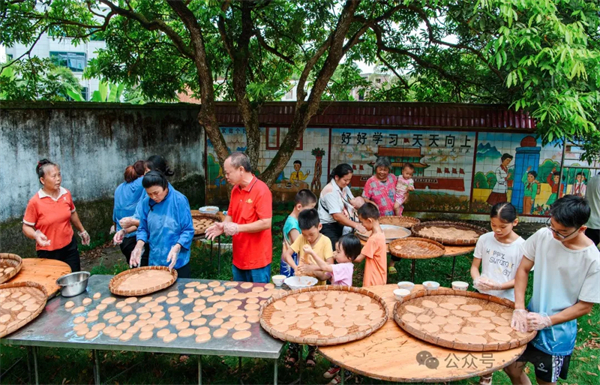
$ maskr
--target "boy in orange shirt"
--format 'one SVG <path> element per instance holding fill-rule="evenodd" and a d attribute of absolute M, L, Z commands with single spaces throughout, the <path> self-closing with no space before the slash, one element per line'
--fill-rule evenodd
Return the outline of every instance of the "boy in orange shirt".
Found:
<path fill-rule="evenodd" d="M 365 203 L 358 211 L 359 220 L 366 230 L 372 232 L 365 245 L 362 250 L 361 254 L 353 261 L 357 264 L 366 258 L 363 282 L 363 287 L 368 286 L 383 285 L 387 284 L 387 248 L 385 236 L 380 226 L 379 221 L 380 214 L 377 206 L 371 203 Z"/>

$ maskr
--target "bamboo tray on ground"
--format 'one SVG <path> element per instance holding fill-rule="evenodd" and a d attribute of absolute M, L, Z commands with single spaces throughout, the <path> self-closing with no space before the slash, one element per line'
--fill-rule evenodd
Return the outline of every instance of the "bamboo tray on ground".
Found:
<path fill-rule="evenodd" d="M 213 214 L 201 213 L 197 210 L 192 210 L 192 217 L 195 233 L 195 235 L 203 235 L 210 226 L 216 222 L 221 222 L 224 218 L 218 214 Z"/>
<path fill-rule="evenodd" d="M 446 251 L 445 247 L 441 243 L 428 239 L 424 238 L 408 237 L 410 238 L 399 239 L 391 242 L 388 247 L 391 254 L 396 257 L 406 259 L 428 259 L 440 257 L 444 255 Z"/>
<path fill-rule="evenodd" d="M 379 219 L 380 224 L 386 224 L 393 225 L 410 229 L 414 226 L 420 224 L 420 220 L 416 218 L 412 217 L 404 216 L 384 216 Z"/>
<path fill-rule="evenodd" d="M 166 288 L 174 284 L 178 276 L 176 269 L 169 270 L 167 267 L 161 266 L 146 266 L 127 270 L 119 274 L 112 278 L 109 284 L 109 289 L 113 294 L 123 296 L 143 296 Z M 149 282 L 147 286 L 136 289 L 126 289 L 123 284 L 132 279 Z M 157 278 L 152 276 L 158 272 L 167 272 L 171 277 L 166 281 L 156 284 L 152 283 L 152 280 Z"/>
<path fill-rule="evenodd" d="M 364 338 L 378 330 L 388 321 L 388 309 L 381 297 L 365 289 L 343 286 L 319 286 L 290 291 L 280 296 L 269 299 L 262 307 L 260 313 L 260 322 L 262 327 L 274 337 L 285 341 L 316 346 L 328 346 L 346 343 Z"/>
<path fill-rule="evenodd" d="M 417 291 L 397 302 L 394 308 L 394 319 L 401 328 L 410 334 L 420 339 L 433 344 L 454 349 L 470 351 L 503 351 L 525 345 L 535 337 L 536 332 L 522 333 L 515 331 L 510 325 L 514 303 L 509 300 L 478 293 L 441 288 L 433 291 L 421 290 Z"/>
<path fill-rule="evenodd" d="M 481 227 L 462 222 L 440 221 L 430 221 L 428 222 L 423 222 L 418 225 L 413 226 L 412 230 L 415 236 L 431 239 L 445 245 L 453 245 L 460 246 L 475 245 L 479 237 L 487 232 L 487 230 Z M 424 233 L 423 230 L 430 227 L 445 228 L 451 228 L 468 231 L 474 231 L 479 235 L 475 238 L 461 238 L 439 237 L 431 236 Z"/>
<path fill-rule="evenodd" d="M 22 266 L 22 261 L 21 257 L 15 254 L 5 253 L 0 253 L 0 284 L 8 281 L 16 275 L 21 270 Z"/>
<path fill-rule="evenodd" d="M 33 320 L 42 312 L 45 307 L 48 295 L 44 287 L 38 283 L 32 282 L 20 282 L 18 283 L 11 283 L 0 285 L 0 338 L 1 338 L 16 331 Z"/>

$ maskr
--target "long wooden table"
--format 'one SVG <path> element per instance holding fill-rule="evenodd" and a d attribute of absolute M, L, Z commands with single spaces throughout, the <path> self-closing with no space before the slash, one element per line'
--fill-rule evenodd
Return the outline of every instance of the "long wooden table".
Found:
<path fill-rule="evenodd" d="M 318 348 L 325 358 L 345 369 L 357 374 L 381 380 L 397 382 L 442 382 L 455 381 L 488 374 L 507 366 L 515 361 L 525 351 L 525 346 L 507 351 L 495 352 L 467 352 L 440 347 L 420 340 L 403 331 L 393 320 L 393 308 L 396 302 L 392 291 L 398 286 L 394 285 L 383 285 L 364 288 L 381 296 L 389 307 L 390 317 L 384 326 L 372 335 L 361 340 L 341 345 Z M 432 363 L 428 366 L 419 363 L 416 356 L 428 353 L 437 360 L 437 367 Z M 415 290 L 423 289 L 421 285 L 416 285 Z"/>
<path fill-rule="evenodd" d="M 44 286 L 48 293 L 48 297 L 51 298 L 56 295 L 60 288 L 56 283 L 56 280 L 60 277 L 71 272 L 69 265 L 61 261 L 51 259 L 39 258 L 23 258 L 23 264 L 20 272 L 8 282 L 13 283 L 31 281 L 36 282 Z"/>

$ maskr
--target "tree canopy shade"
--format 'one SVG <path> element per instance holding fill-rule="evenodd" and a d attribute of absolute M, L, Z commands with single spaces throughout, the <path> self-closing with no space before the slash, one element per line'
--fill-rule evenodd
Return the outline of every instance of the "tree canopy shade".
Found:
<path fill-rule="evenodd" d="M 105 39 L 107 46 L 87 69 L 88 74 L 131 87 L 136 86 L 150 99 L 174 99 L 177 91 L 189 91 L 203 101 L 199 121 L 203 124 L 221 162 L 229 155 L 216 116 L 215 99 L 236 100 L 247 132 L 247 152 L 253 164 L 257 164 L 260 141 L 258 114 L 264 102 L 278 99 L 297 82 L 297 99 L 294 118 L 277 154 L 260 177 L 271 184 L 289 160 L 309 121 L 318 111 L 321 100 L 347 99 L 354 85 L 366 86 L 352 61 L 362 60 L 389 68 L 396 76 L 390 86 L 370 90 L 369 97 L 376 100 L 400 100 L 510 103 L 517 109 L 525 109 L 538 119 L 539 133 L 545 143 L 564 136 L 587 138 L 597 135 L 600 63 L 598 2 L 593 0 L 491 0 L 469 1 L 447 0 L 361 1 L 215 0 L 161 1 L 139 0 L 57 0 L 53 1 L 9 0 L 1 4 L 0 39 L 9 46 L 17 42 L 33 46 L 42 33 L 75 38 L 76 43 L 92 37 Z"/>

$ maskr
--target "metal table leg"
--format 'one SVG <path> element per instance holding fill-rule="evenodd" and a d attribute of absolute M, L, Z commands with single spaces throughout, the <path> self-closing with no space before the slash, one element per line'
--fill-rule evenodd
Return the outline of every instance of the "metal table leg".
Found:
<path fill-rule="evenodd" d="M 278 383 L 278 359 L 275 359 L 274 362 L 274 385 L 277 385 Z"/>
<path fill-rule="evenodd" d="M 28 378 L 28 383 L 31 384 L 32 382 L 32 372 L 31 363 L 32 349 L 31 347 L 27 347 L 27 360 Z"/>
<path fill-rule="evenodd" d="M 100 385 L 100 364 L 97 350 L 92 350 L 94 362 L 94 382 L 96 385 Z"/>
<path fill-rule="evenodd" d="M 200 355 L 199 354 L 197 362 L 198 366 L 198 384 L 201 385 L 202 383 L 202 356 Z"/>
<path fill-rule="evenodd" d="M 453 259 L 452 269 L 451 278 L 451 282 L 454 281 L 455 268 L 456 260 L 456 256 L 454 256 Z"/>
<path fill-rule="evenodd" d="M 345 369 L 342 367 L 340 371 L 341 377 L 341 385 L 344 385 L 345 383 Z"/>
<path fill-rule="evenodd" d="M 415 278 L 416 260 L 414 259 L 412 259 L 411 276 L 411 282 L 415 283 Z"/>
<path fill-rule="evenodd" d="M 35 384 L 38 385 L 39 385 L 38 363 L 37 360 L 37 347 L 33 346 L 35 347 L 32 347 L 33 358 L 34 366 L 34 374 Z"/>

